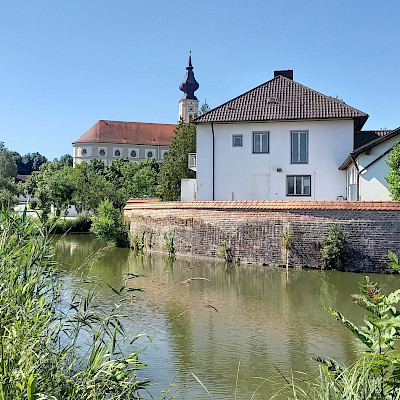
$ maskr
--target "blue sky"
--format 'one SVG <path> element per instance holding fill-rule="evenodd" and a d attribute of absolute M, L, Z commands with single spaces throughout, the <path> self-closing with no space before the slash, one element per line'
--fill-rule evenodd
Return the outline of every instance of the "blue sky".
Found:
<path fill-rule="evenodd" d="M 328 95 L 337 95 L 350 105 L 368 113 L 370 117 L 364 129 L 395 128 L 400 126 L 400 26 L 398 22 L 400 4 L 399 0 L 335 0 L 274 0 L 220 0 L 196 2 L 177 0 L 36 0 L 0 1 L 0 139 L 10 149 L 22 153 L 38 151 L 50 159 L 72 152 L 71 143 L 100 119 L 166 123 L 175 123 L 178 118 L 178 104 L 181 94 L 178 87 L 184 75 L 189 53 L 191 49 L 195 75 L 201 87 L 196 93 L 201 103 L 206 99 L 210 106 L 214 107 L 272 78 L 274 69 L 294 69 L 294 80 Z"/>

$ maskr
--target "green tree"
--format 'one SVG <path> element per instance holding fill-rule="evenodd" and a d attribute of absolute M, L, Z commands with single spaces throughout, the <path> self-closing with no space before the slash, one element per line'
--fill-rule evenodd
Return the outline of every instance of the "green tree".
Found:
<path fill-rule="evenodd" d="M 60 157 L 60 163 L 64 164 L 63 165 L 72 167 L 73 165 L 73 158 L 70 154 L 66 154 Z"/>
<path fill-rule="evenodd" d="M 23 156 L 16 152 L 14 154 L 19 174 L 28 175 L 32 174 L 33 171 L 38 171 L 41 165 L 46 163 L 48 161 L 46 157 L 37 152 L 33 153 L 29 153 Z"/>
<path fill-rule="evenodd" d="M 196 152 L 196 130 L 195 125 L 191 123 L 187 124 L 181 120 L 175 131 L 175 135 L 172 140 L 169 148 L 168 155 L 160 168 L 159 185 L 158 183 L 157 192 L 164 200 L 169 201 L 177 200 L 180 195 L 181 178 L 194 178 L 196 173 L 188 168 L 188 153 L 192 153 Z"/>
<path fill-rule="evenodd" d="M 201 115 L 209 111 L 210 111 L 209 103 L 208 105 L 206 98 L 204 102 L 201 106 L 199 110 L 199 115 Z"/>
<path fill-rule="evenodd" d="M 103 239 L 110 245 L 121 247 L 129 247 L 128 230 L 124 222 L 121 210 L 114 207 L 112 202 L 105 198 L 100 204 L 97 211 L 97 215 L 92 217 L 93 222 L 90 230 L 99 238 Z"/>
<path fill-rule="evenodd" d="M 15 178 L 17 174 L 17 166 L 14 158 L 12 152 L 8 151 L 7 149 L 3 147 L 0 151 L 0 178 L 7 178 L 11 177 Z"/>
<path fill-rule="evenodd" d="M 393 200 L 400 200 L 400 143 L 395 143 L 391 152 L 389 153 L 388 160 L 386 161 L 389 167 L 389 172 L 385 180 L 389 183 L 389 191 L 391 196 Z"/>

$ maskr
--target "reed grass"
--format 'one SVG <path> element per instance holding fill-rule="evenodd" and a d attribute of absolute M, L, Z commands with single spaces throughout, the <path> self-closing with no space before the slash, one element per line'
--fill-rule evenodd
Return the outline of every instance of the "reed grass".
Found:
<path fill-rule="evenodd" d="M 124 333 L 120 314 L 114 310 L 106 316 L 101 314 L 95 306 L 94 281 L 85 293 L 74 296 L 69 303 L 62 296 L 62 281 L 56 263 L 53 258 L 53 245 L 39 219 L 31 219 L 25 214 L 15 215 L 3 210 L 0 213 L 0 400 L 18 399 L 55 400 L 139 399 L 141 394 L 150 382 L 142 377 L 145 364 L 139 360 L 139 350 L 123 357 L 118 346 L 117 336 Z"/>

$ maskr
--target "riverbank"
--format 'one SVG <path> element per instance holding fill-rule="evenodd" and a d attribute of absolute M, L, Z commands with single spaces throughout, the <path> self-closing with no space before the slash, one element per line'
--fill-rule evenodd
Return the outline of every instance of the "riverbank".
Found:
<path fill-rule="evenodd" d="M 131 238 L 138 238 L 142 241 L 144 250 L 169 253 L 167 238 L 172 239 L 175 254 L 187 255 L 221 259 L 220 250 L 222 246 L 229 251 L 231 258 L 236 261 L 282 267 L 286 265 L 286 250 L 283 245 L 283 236 L 290 231 L 292 244 L 289 254 L 289 266 L 297 268 L 314 268 L 319 269 L 324 265 L 321 253 L 323 235 L 328 235 L 331 224 L 336 221 L 347 235 L 345 270 L 359 272 L 391 272 L 388 262 L 388 250 L 400 254 L 400 202 L 300 201 L 226 201 L 204 202 L 161 202 L 130 199 L 124 209 L 125 218 L 130 224 Z"/>

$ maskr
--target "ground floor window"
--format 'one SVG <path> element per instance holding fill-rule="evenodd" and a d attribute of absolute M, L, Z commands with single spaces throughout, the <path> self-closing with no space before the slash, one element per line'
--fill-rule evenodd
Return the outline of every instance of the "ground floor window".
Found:
<path fill-rule="evenodd" d="M 287 196 L 311 196 L 311 175 L 287 175 Z"/>

